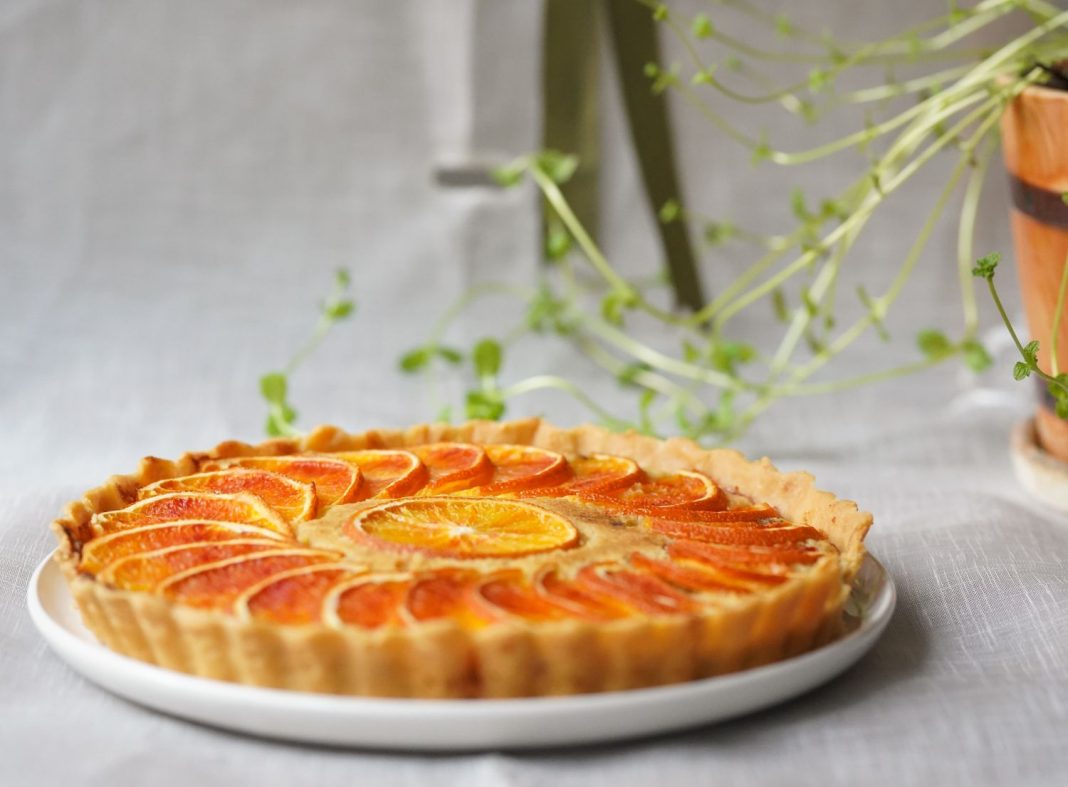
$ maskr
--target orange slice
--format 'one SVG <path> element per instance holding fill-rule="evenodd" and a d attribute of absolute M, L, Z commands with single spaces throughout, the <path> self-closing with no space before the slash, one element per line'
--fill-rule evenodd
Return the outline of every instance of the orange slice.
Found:
<path fill-rule="evenodd" d="M 675 538 L 722 544 L 764 546 L 777 546 L 795 544 L 808 540 L 823 540 L 824 536 L 819 530 L 806 526 L 792 525 L 784 520 L 772 526 L 764 526 L 749 524 L 733 524 L 715 525 L 698 522 L 689 522 L 659 519 L 653 519 L 650 526 L 653 530 Z"/>
<path fill-rule="evenodd" d="M 336 588 L 331 592 L 324 604 L 324 620 L 333 625 L 353 625 L 373 629 L 389 626 L 405 625 L 407 621 L 402 612 L 405 599 L 413 581 L 410 574 L 380 574 L 361 579 L 357 579 Z"/>
<path fill-rule="evenodd" d="M 370 449 L 366 450 L 331 454 L 331 456 L 352 464 L 361 470 L 363 482 L 356 497 L 357 500 L 374 499 L 391 499 L 413 495 L 427 483 L 429 475 L 426 467 L 414 453 L 401 450 Z"/>
<path fill-rule="evenodd" d="M 483 606 L 491 617 L 518 617 L 532 621 L 556 620 L 569 617 L 568 612 L 560 606 L 549 602 L 528 583 L 518 571 L 499 573 L 484 579 L 475 590 L 475 601 Z"/>
<path fill-rule="evenodd" d="M 277 574 L 245 590 L 235 603 L 235 610 L 256 620 L 267 620 L 285 624 L 306 624 L 321 621 L 324 599 L 334 586 L 356 574 L 352 569 L 327 564 L 323 565 L 304 566 Z"/>
<path fill-rule="evenodd" d="M 590 499 L 599 500 L 610 506 L 618 506 L 637 512 L 653 511 L 670 512 L 698 510 L 717 510 L 725 508 L 728 502 L 725 493 L 709 478 L 701 473 L 690 471 L 680 471 L 675 473 L 650 478 L 609 495 L 606 500 L 604 490 L 591 490 Z"/>
<path fill-rule="evenodd" d="M 743 523 L 750 524 L 766 520 L 780 520 L 778 511 L 772 506 L 765 504 L 759 504 L 752 506 L 714 510 L 692 509 L 681 506 L 668 508 L 646 507 L 631 507 L 624 510 L 628 512 L 666 520 L 715 524 Z"/>
<path fill-rule="evenodd" d="M 556 486 L 534 489 L 522 493 L 523 495 L 558 496 L 577 495 L 581 496 L 606 494 L 629 487 L 641 480 L 643 473 L 639 466 L 631 459 L 610 455 L 595 454 L 570 460 L 570 465 L 573 475 L 571 479 Z"/>
<path fill-rule="evenodd" d="M 697 606 L 691 598 L 656 576 L 632 571 L 608 564 L 595 564 L 582 567 L 577 576 L 578 582 L 596 593 L 613 597 L 633 608 L 649 614 L 675 614 L 696 610 Z"/>
<path fill-rule="evenodd" d="M 91 541 L 83 548 L 79 568 L 81 572 L 96 573 L 110 563 L 127 556 L 179 545 L 250 538 L 263 539 L 277 543 L 281 541 L 280 535 L 273 531 L 251 525 L 216 522 L 178 522 L 144 526 L 117 531 Z"/>
<path fill-rule="evenodd" d="M 570 546 L 578 541 L 578 532 L 570 521 L 537 505 L 513 500 L 475 499 L 460 497 L 423 497 L 382 504 L 360 511 L 345 524 L 345 533 L 356 539 L 368 539 L 380 545 L 457 557 L 519 556 Z"/>
<path fill-rule="evenodd" d="M 262 539 L 238 539 L 227 541 L 175 546 L 149 552 L 129 555 L 110 563 L 97 575 L 99 579 L 124 589 L 145 591 L 155 589 L 157 585 L 169 577 L 199 565 L 216 562 L 252 552 L 277 549 L 277 543 Z"/>
<path fill-rule="evenodd" d="M 542 599 L 565 610 L 573 616 L 588 620 L 600 621 L 625 617 L 633 613 L 632 609 L 618 598 L 604 595 L 589 587 L 585 582 L 563 580 L 553 568 L 539 572 L 534 581 L 535 590 Z"/>
<path fill-rule="evenodd" d="M 128 528 L 174 521 L 214 521 L 250 524 L 272 530 L 285 535 L 293 535 L 290 526 L 275 512 L 269 508 L 257 497 L 247 494 L 224 495 L 203 493 L 180 492 L 156 496 L 140 501 L 120 510 L 96 514 L 92 521 L 94 532 L 101 534 Z"/>
<path fill-rule="evenodd" d="M 229 606 L 248 588 L 283 572 L 337 559 L 341 555 L 320 550 L 297 548 L 286 548 L 236 556 L 209 564 L 204 564 L 170 576 L 158 584 L 157 591 L 184 604 L 202 608 L 224 608 Z"/>
<path fill-rule="evenodd" d="M 319 506 L 324 507 L 349 502 L 355 498 L 362 479 L 359 468 L 343 460 L 314 455 L 294 455 L 271 457 L 244 457 L 208 462 L 200 469 L 215 470 L 236 467 L 274 472 L 299 482 L 314 484 Z"/>
<path fill-rule="evenodd" d="M 445 618 L 453 620 L 466 628 L 479 628 L 492 621 L 492 616 L 486 614 L 475 601 L 473 594 L 479 580 L 479 575 L 451 570 L 440 570 L 417 580 L 408 592 L 405 603 L 408 614 L 416 621 L 424 621 Z"/>
<path fill-rule="evenodd" d="M 816 562 L 824 555 L 820 551 L 810 548 L 795 546 L 783 548 L 726 545 L 684 540 L 677 540 L 668 546 L 669 555 L 716 565 L 733 566 L 737 565 L 752 566 L 785 567 L 798 564 L 811 564 Z"/>
<path fill-rule="evenodd" d="M 513 494 L 539 488 L 557 485 L 567 480 L 571 474 L 570 466 L 564 456 L 558 453 L 530 446 L 505 444 L 485 446 L 485 452 L 494 466 L 494 475 L 487 485 L 473 490 L 475 494 L 486 496 Z"/>
<path fill-rule="evenodd" d="M 657 577 L 675 586 L 688 591 L 715 592 L 748 593 L 751 589 L 748 583 L 713 573 L 697 565 L 688 565 L 682 562 L 655 560 L 641 553 L 636 553 L 630 556 L 630 563 L 637 569 Z"/>
<path fill-rule="evenodd" d="M 314 485 L 293 480 L 277 473 L 261 470 L 235 468 L 226 470 L 206 472 L 163 480 L 142 488 L 139 492 L 139 497 L 146 498 L 171 492 L 208 492 L 229 494 L 244 492 L 256 495 L 289 522 L 305 521 L 316 514 L 316 501 Z"/>
<path fill-rule="evenodd" d="M 489 482 L 493 475 L 494 468 L 483 448 L 472 444 L 446 442 L 413 447 L 412 452 L 426 465 L 429 475 L 429 480 L 422 491 L 428 494 L 442 494 L 460 491 L 475 486 Z"/>

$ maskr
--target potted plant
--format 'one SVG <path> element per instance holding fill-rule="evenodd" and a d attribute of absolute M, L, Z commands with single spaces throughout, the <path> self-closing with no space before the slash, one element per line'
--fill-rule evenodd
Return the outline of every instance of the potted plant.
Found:
<path fill-rule="evenodd" d="M 951 2 L 946 13 L 876 42 L 846 43 L 803 28 L 783 15 L 766 13 L 754 0 L 718 0 L 716 12 L 687 17 L 656 0 L 627 0 L 643 5 L 652 20 L 680 42 L 685 61 L 643 65 L 651 92 L 674 96 L 706 117 L 718 135 L 743 148 L 756 165 L 792 167 L 848 152 L 865 152 L 868 162 L 842 192 L 816 201 L 795 190 L 789 199 L 797 224 L 787 232 L 765 237 L 727 220 L 703 220 L 676 197 L 660 205 L 659 221 L 700 223 L 709 246 L 747 242 L 757 251 L 744 271 L 689 310 L 692 294 L 677 291 L 701 277 L 679 260 L 640 279 L 621 274 L 576 214 L 563 188 L 582 163 L 567 152 L 547 150 L 521 157 L 493 172 L 503 186 L 533 181 L 550 212 L 546 246 L 551 263 L 528 289 L 480 283 L 444 314 L 427 341 L 400 359 L 405 372 L 432 372 L 442 364 L 464 369 L 472 382 L 461 409 L 467 417 L 498 418 L 511 398 L 551 389 L 573 396 L 609 427 L 680 433 L 705 442 L 730 442 L 782 398 L 833 392 L 927 369 L 955 358 L 980 371 L 992 362 L 980 340 L 975 275 L 983 278 L 1007 322 L 994 285 L 995 255 L 980 256 L 973 243 L 978 207 L 1003 128 L 1006 161 L 1018 187 L 1014 223 L 1025 294 L 1037 343 L 1017 341 L 1021 357 L 1014 374 L 1041 379 L 1053 403 L 1039 418 L 1042 440 L 1067 429 L 1068 395 L 1062 323 L 1068 231 L 1060 192 L 1068 188 L 1068 95 L 1059 63 L 1068 58 L 1068 12 L 1044 0 L 982 0 L 967 9 Z M 916 357 L 907 363 L 851 374 L 848 352 L 866 333 L 886 334 L 885 322 L 921 260 L 930 237 L 959 194 L 957 255 L 963 328 L 955 335 L 930 327 L 915 333 Z M 949 160 L 951 168 L 923 223 L 910 230 L 889 283 L 876 288 L 857 264 L 873 215 L 931 162 Z M 514 378 L 515 365 L 502 372 L 510 344 L 524 332 L 561 341 L 635 394 L 630 412 L 609 410 L 576 381 L 551 373 Z M 856 127 L 809 149 L 788 149 L 770 132 L 753 135 L 735 121 L 740 111 L 756 103 L 779 108 L 807 124 L 843 107 L 862 107 Z M 504 337 L 486 337 L 465 350 L 448 343 L 449 321 L 479 297 L 517 297 L 523 320 Z M 738 328 L 738 315 L 757 308 L 782 325 L 773 344 L 760 346 Z M 753 44 L 728 29 L 734 17 L 765 27 L 787 43 L 774 49 Z M 1026 27 L 990 49 L 970 44 L 975 33 L 1015 17 Z M 265 387 L 277 429 L 292 426 L 277 375 Z M 772 85 L 765 64 L 786 63 L 787 82 Z M 865 87 L 842 87 L 846 73 L 868 79 Z"/>

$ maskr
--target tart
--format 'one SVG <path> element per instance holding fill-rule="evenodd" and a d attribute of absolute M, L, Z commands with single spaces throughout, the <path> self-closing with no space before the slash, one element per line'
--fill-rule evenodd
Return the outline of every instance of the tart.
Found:
<path fill-rule="evenodd" d="M 810 475 L 778 472 L 767 459 L 752 463 L 733 450 L 704 450 L 691 441 L 612 433 L 592 426 L 564 430 L 536 419 L 499 423 L 436 424 L 352 434 L 321 426 L 300 440 L 276 439 L 255 446 L 233 441 L 171 461 L 149 456 L 134 475 L 116 476 L 72 504 L 53 526 L 60 544 L 56 554 L 86 626 L 110 649 L 150 663 L 195 675 L 261 686 L 363 696 L 466 698 L 541 696 L 628 689 L 698 679 L 772 662 L 814 648 L 839 634 L 850 581 L 862 562 L 870 515 L 814 486 Z"/>

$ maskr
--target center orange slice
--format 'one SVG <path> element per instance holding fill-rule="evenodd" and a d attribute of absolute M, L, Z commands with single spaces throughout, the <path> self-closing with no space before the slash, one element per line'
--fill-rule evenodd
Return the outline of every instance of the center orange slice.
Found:
<path fill-rule="evenodd" d="M 355 499 L 360 500 L 384 498 L 391 499 L 415 495 L 427 482 L 429 475 L 426 467 L 414 453 L 404 450 L 369 449 L 332 454 L 336 458 L 352 464 L 361 470 L 363 481 Z"/>
<path fill-rule="evenodd" d="M 494 467 L 483 448 L 474 444 L 444 442 L 414 447 L 412 450 L 429 470 L 429 480 L 422 492 L 429 494 L 442 494 L 459 491 L 481 484 L 489 482 L 494 472 Z"/>
<path fill-rule="evenodd" d="M 578 541 L 578 532 L 570 521 L 539 506 L 521 501 L 493 499 L 471 499 L 460 497 L 424 497 L 383 504 L 361 511 L 345 525 L 346 534 L 356 539 L 369 539 L 381 545 L 456 557 L 518 556 L 571 546 Z"/>
<path fill-rule="evenodd" d="M 261 470 L 234 468 L 162 480 L 142 488 L 139 492 L 141 499 L 172 492 L 209 492 L 230 494 L 244 492 L 256 495 L 289 522 L 309 520 L 316 512 L 316 499 L 314 485 L 293 480 L 277 473 Z"/>
<path fill-rule="evenodd" d="M 276 457 L 264 456 L 241 457 L 205 463 L 201 470 L 217 470 L 233 467 L 270 471 L 300 482 L 314 484 L 319 505 L 323 507 L 349 502 L 355 498 L 361 482 L 361 474 L 358 467 L 342 460 L 314 455 L 293 455 Z"/>
<path fill-rule="evenodd" d="M 498 444 L 485 446 L 485 452 L 494 466 L 494 473 L 488 485 L 472 490 L 474 494 L 488 496 L 518 493 L 542 487 L 555 486 L 567 480 L 572 475 L 569 463 L 562 454 L 544 449 L 523 445 Z"/>

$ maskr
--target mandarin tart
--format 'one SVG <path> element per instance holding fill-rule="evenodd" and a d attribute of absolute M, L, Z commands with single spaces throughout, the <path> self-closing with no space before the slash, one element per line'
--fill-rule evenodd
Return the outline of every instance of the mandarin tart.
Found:
<path fill-rule="evenodd" d="M 134 475 L 116 476 L 72 504 L 53 526 L 60 543 L 56 555 L 85 623 L 103 644 L 120 653 L 183 673 L 261 686 L 362 696 L 440 698 L 520 697 L 620 690 L 692 680 L 757 666 L 809 650 L 839 634 L 849 584 L 864 558 L 863 540 L 872 520 L 854 504 L 814 488 L 810 475 L 780 473 L 766 460 L 751 463 L 732 450 L 704 450 L 691 441 L 612 433 L 595 427 L 560 429 L 537 419 L 499 423 L 436 424 L 352 434 L 322 426 L 300 440 L 278 439 L 255 445 L 231 441 L 172 461 L 148 457 Z"/>

